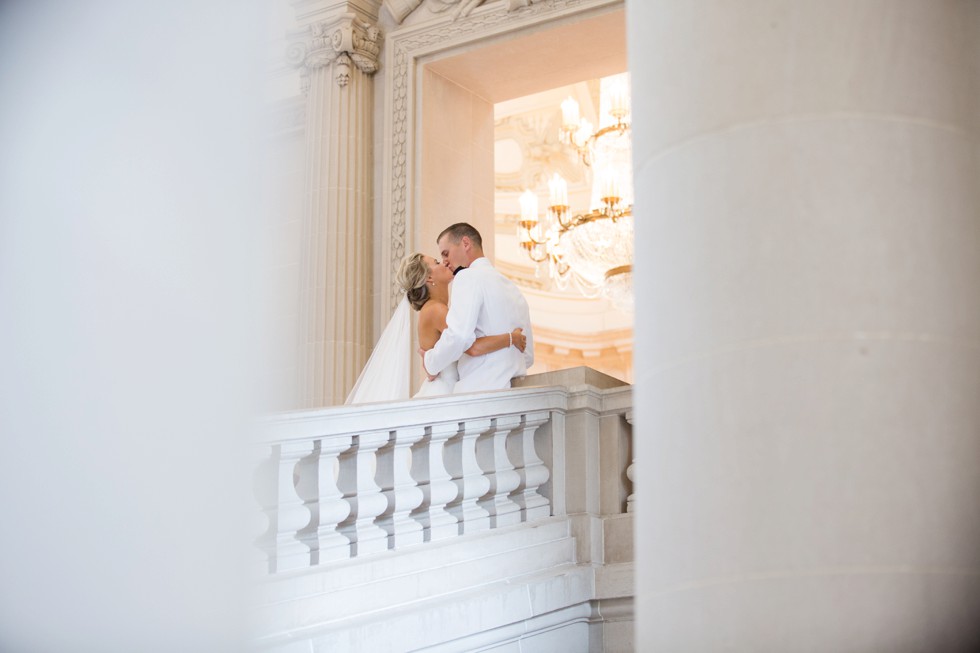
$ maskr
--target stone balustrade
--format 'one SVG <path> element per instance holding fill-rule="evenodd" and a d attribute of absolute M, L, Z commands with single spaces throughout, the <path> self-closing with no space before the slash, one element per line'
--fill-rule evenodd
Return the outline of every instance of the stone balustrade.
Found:
<path fill-rule="evenodd" d="M 631 465 L 631 388 L 620 383 L 595 385 L 598 373 L 582 368 L 583 372 L 566 377 L 566 384 L 385 403 L 335 407 L 277 415 L 268 419 L 262 440 L 253 448 L 256 456 L 255 491 L 263 519 L 255 526 L 259 568 L 270 573 L 299 569 L 538 520 L 556 515 L 625 513 L 632 486 L 626 470 Z M 594 559 L 586 543 L 579 559 Z"/>

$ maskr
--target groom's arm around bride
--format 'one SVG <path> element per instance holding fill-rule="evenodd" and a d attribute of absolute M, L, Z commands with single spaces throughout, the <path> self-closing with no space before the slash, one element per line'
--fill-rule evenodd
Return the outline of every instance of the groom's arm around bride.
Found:
<path fill-rule="evenodd" d="M 447 325 L 434 348 L 425 353 L 423 360 L 427 374 L 437 374 L 452 362 L 458 360 L 459 381 L 453 392 L 467 392 L 510 388 L 510 379 L 524 376 L 533 362 L 533 339 L 527 302 L 515 284 L 497 271 L 483 254 L 481 237 L 478 231 L 467 223 L 457 223 L 444 230 L 437 239 L 444 260 L 452 270 L 462 265 L 466 267 L 457 274 L 453 283 L 452 298 L 446 321 Z M 512 346 L 483 356 L 473 357 L 464 354 L 478 336 L 500 333 L 507 333 L 518 327 L 523 329 L 527 342 L 524 354 Z"/>

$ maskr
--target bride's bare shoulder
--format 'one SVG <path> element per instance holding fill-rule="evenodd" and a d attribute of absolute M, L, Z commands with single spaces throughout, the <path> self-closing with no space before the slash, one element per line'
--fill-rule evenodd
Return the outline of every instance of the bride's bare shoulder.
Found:
<path fill-rule="evenodd" d="M 444 328 L 448 307 L 446 304 L 435 300 L 428 300 L 421 308 L 419 312 L 419 325 L 431 325 L 440 331 Z"/>

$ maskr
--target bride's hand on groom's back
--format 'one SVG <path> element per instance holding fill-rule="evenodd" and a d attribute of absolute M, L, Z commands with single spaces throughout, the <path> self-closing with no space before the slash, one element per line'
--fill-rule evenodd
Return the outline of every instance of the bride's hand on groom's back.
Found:
<path fill-rule="evenodd" d="M 523 333 L 523 328 L 516 328 L 512 333 L 512 340 L 513 346 L 517 348 L 521 353 L 524 353 L 526 346 L 526 337 Z"/>

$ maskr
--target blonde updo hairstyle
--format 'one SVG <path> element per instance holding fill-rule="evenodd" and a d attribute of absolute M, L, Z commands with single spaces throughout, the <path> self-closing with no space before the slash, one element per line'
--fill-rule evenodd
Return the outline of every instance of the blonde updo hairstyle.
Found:
<path fill-rule="evenodd" d="M 410 304 L 417 312 L 429 300 L 430 296 L 426 281 L 430 273 L 429 268 L 425 261 L 423 253 L 415 253 L 406 257 L 402 262 L 397 274 L 397 284 L 405 291 Z"/>

